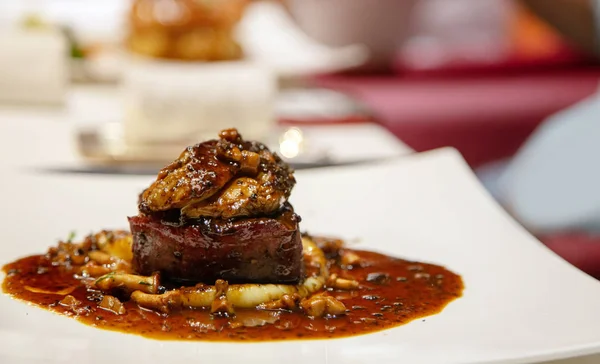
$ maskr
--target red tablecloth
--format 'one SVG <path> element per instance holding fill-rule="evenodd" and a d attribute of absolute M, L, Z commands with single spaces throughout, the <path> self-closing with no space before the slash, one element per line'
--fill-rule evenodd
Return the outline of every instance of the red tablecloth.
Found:
<path fill-rule="evenodd" d="M 482 73 L 470 74 L 463 72 L 458 75 L 428 75 L 326 76 L 315 80 L 317 85 L 343 91 L 353 95 L 372 109 L 378 121 L 415 150 L 422 151 L 444 146 L 454 146 L 460 151 L 471 165 L 475 167 L 490 161 L 511 156 L 542 120 L 551 114 L 581 100 L 597 90 L 600 77 L 600 68 L 552 68 L 539 71 L 519 71 Z"/>

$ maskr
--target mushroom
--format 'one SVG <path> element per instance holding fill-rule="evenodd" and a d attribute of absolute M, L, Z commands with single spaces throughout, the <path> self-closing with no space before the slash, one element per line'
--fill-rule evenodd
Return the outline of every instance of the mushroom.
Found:
<path fill-rule="evenodd" d="M 126 314 L 126 310 L 124 306 L 120 300 L 113 296 L 109 295 L 104 295 L 102 300 L 99 304 L 98 307 L 111 312 L 118 315 Z"/>
<path fill-rule="evenodd" d="M 344 304 L 338 300 L 333 297 L 322 294 L 317 294 L 301 301 L 300 306 L 305 313 L 310 316 L 315 317 L 322 317 L 328 315 L 340 315 L 346 313 L 346 308 Z"/>
<path fill-rule="evenodd" d="M 327 286 L 333 288 L 343 290 L 353 290 L 358 288 L 359 286 L 359 282 L 355 280 L 351 280 L 337 277 L 337 274 L 331 274 L 328 279 L 327 282 Z"/>
<path fill-rule="evenodd" d="M 125 273 L 112 272 L 98 278 L 94 283 L 95 287 L 103 291 L 107 291 L 116 288 L 124 288 L 129 292 L 138 291 L 154 294 L 158 292 L 160 278 L 158 273 L 156 273 L 151 276 L 142 276 Z"/>

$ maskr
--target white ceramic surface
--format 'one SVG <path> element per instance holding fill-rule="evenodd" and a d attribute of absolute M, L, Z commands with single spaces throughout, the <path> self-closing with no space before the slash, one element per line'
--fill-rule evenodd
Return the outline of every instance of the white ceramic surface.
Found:
<path fill-rule="evenodd" d="M 261 1 L 250 4 L 243 19 L 239 25 L 236 34 L 244 49 L 245 54 L 249 59 L 262 64 L 272 69 L 280 78 L 294 78 L 316 74 L 340 71 L 362 65 L 369 57 L 368 48 L 361 44 L 346 44 L 342 46 L 328 46 L 317 41 L 306 35 L 279 3 L 270 1 Z"/>
<path fill-rule="evenodd" d="M 299 27 L 315 40 L 331 46 L 347 46 L 353 44 L 364 44 L 369 50 L 369 68 L 378 69 L 391 67 L 397 51 L 410 34 L 411 21 L 416 0 L 355 0 L 350 2 L 345 0 L 287 0 L 289 11 Z"/>
<path fill-rule="evenodd" d="M 393 329 L 358 337 L 334 340 L 241 344 L 154 341 L 135 336 L 95 329 L 0 295 L 0 363 L 7 363 L 164 363 L 168 362 L 285 363 L 522 363 L 600 352 L 600 284 L 563 261 L 545 248 L 511 219 L 493 202 L 455 151 L 446 149 L 361 168 L 341 168 L 299 172 L 293 198 L 296 209 L 303 217 L 302 228 L 316 234 L 336 235 L 354 241 L 355 246 L 445 265 L 463 276 L 466 287 L 463 297 L 453 302 L 440 314 Z M 41 252 L 74 229 L 83 234 L 97 229 L 125 227 L 127 215 L 136 213 L 136 195 L 151 179 L 147 177 L 114 177 L 20 173 L 8 167 L 9 178 L 0 179 L 3 199 L 0 260 L 4 262 L 29 254 Z M 0 156 L 2 165 L 8 156 Z"/>

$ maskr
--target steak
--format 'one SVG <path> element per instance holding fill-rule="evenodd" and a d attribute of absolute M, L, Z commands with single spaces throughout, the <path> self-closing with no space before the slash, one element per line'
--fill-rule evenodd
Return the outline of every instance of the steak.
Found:
<path fill-rule="evenodd" d="M 139 214 L 129 219 L 133 240 L 133 269 L 139 274 L 149 275 L 158 271 L 168 280 L 212 284 L 218 279 L 242 283 L 297 283 L 303 279 L 303 259 L 301 235 L 298 228 L 299 218 L 288 201 L 292 189 L 296 183 L 292 168 L 260 142 L 244 140 L 235 128 L 220 131 L 218 140 L 210 140 L 190 146 L 183 151 L 178 158 L 161 170 L 152 184 L 141 193 L 138 206 Z"/>
<path fill-rule="evenodd" d="M 156 216 L 142 214 L 128 218 L 133 238 L 133 269 L 140 274 L 148 275 L 158 271 L 168 280 L 177 281 L 200 282 L 212 285 L 219 278 L 230 282 L 253 283 L 298 283 L 303 277 L 301 234 L 298 229 L 299 217 L 293 213 L 292 207 L 286 204 L 285 208 L 274 216 L 223 220 L 210 217 L 183 224 L 170 223 Z"/>

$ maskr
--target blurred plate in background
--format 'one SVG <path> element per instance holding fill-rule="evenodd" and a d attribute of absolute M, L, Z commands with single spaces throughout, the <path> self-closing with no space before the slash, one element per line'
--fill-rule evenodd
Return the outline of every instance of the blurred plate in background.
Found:
<path fill-rule="evenodd" d="M 126 66 L 128 55 L 123 46 L 129 2 L 116 0 L 96 1 L 70 1 L 66 0 L 42 1 L 35 2 L 28 7 L 10 2 L 0 3 L 0 22 L 18 27 L 24 16 L 35 14 L 49 23 L 69 29 L 69 34 L 73 49 L 77 51 L 71 66 L 74 79 L 78 81 L 97 82 L 116 82 L 120 80 Z M 367 47 L 357 44 L 340 47 L 331 47 L 321 44 L 306 36 L 298 27 L 281 5 L 275 2 L 251 2 L 242 21 L 238 26 L 237 36 L 247 56 L 247 60 L 261 64 L 281 78 L 296 78 L 323 73 L 335 72 L 355 67 L 364 63 L 368 57 Z"/>
<path fill-rule="evenodd" d="M 264 139 L 267 145 L 295 168 L 300 169 L 374 162 L 412 153 L 412 150 L 399 141 L 382 127 L 372 123 L 358 123 L 322 126 L 284 127 L 276 128 Z M 119 123 L 104 123 L 93 127 L 85 126 L 79 129 L 75 137 L 76 147 L 80 157 L 80 162 L 71 165 L 67 164 L 60 166 L 47 166 L 50 170 L 78 173 L 154 174 L 161 168 L 177 157 L 187 145 L 179 143 L 130 146 L 126 144 L 122 136 L 122 130 Z"/>

